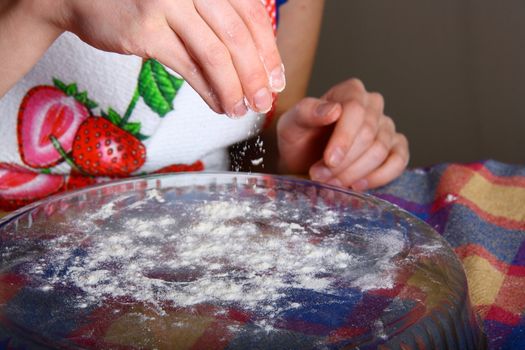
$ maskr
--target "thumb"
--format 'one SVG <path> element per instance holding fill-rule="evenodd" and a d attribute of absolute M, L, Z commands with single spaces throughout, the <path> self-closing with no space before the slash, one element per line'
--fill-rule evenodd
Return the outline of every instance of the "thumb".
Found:
<path fill-rule="evenodd" d="M 287 127 L 306 129 L 316 128 L 326 126 L 332 124 L 339 119 L 342 113 L 342 107 L 340 103 L 328 101 L 316 98 L 309 97 L 303 99 L 293 108 L 282 116 L 283 122 Z"/>

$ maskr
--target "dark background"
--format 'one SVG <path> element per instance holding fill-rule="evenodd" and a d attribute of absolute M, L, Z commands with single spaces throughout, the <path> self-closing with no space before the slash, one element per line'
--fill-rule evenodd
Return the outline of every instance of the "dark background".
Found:
<path fill-rule="evenodd" d="M 386 114 L 394 118 L 398 127 L 409 138 L 411 151 L 411 166 L 421 166 L 444 162 L 462 162 L 491 159 L 512 163 L 525 163 L 525 0 L 327 0 L 323 27 L 309 93 L 318 97 L 332 85 L 348 77 L 357 77 L 363 80 L 368 90 L 381 92 L 386 100 Z"/>

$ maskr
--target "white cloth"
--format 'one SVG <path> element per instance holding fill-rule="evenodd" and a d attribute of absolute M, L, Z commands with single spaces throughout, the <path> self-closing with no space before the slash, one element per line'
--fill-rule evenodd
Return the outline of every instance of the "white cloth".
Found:
<path fill-rule="evenodd" d="M 3 124 L 0 130 L 0 162 L 28 167 L 22 160 L 19 154 L 19 142 L 17 134 L 17 121 L 21 102 L 31 88 L 41 85 L 53 86 L 53 78 L 57 78 L 67 84 L 76 83 L 79 91 L 86 91 L 89 98 L 97 102 L 99 106 L 93 110 L 93 115 L 100 115 L 100 111 L 106 111 L 111 107 L 121 115 L 124 114 L 136 88 L 142 61 L 139 57 L 121 55 L 100 51 L 86 44 L 73 34 L 66 33 L 59 37 L 33 69 L 11 89 L 0 101 L 0 116 Z M 227 147 L 254 134 L 263 118 L 252 112 L 240 119 L 231 119 L 223 115 L 218 115 L 209 108 L 189 84 L 183 83 L 173 102 L 173 110 L 162 118 L 149 107 L 140 98 L 132 114 L 130 121 L 139 121 L 142 125 L 141 133 L 150 136 L 144 142 L 147 154 L 145 164 L 134 173 L 152 172 L 166 166 L 179 163 L 190 164 L 199 160 L 203 161 L 206 170 L 223 170 L 228 168 Z M 71 168 L 65 161 L 49 169 L 52 173 L 68 174 Z"/>

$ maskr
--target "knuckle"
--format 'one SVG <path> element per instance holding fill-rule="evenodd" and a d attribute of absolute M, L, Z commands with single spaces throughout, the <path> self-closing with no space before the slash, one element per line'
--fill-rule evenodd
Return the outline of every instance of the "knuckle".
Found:
<path fill-rule="evenodd" d="M 228 64 L 229 60 L 231 60 L 230 54 L 223 44 L 216 42 L 207 45 L 204 56 L 204 63 L 212 68 L 219 68 L 223 67 Z"/>
<path fill-rule="evenodd" d="M 148 45 L 149 46 L 144 46 L 142 50 L 142 57 L 146 59 L 151 59 L 151 58 L 155 59 L 157 55 L 157 51 L 155 49 Z"/>
<path fill-rule="evenodd" d="M 202 71 L 192 60 L 188 59 L 181 60 L 180 67 L 180 68 L 178 73 L 184 75 L 186 80 L 190 81 L 194 81 L 195 79 L 203 76 L 203 72 Z"/>
<path fill-rule="evenodd" d="M 364 116 L 365 112 L 365 108 L 364 107 L 359 101 L 356 100 L 352 100 L 345 103 L 345 109 L 351 113 L 362 116 Z"/>
<path fill-rule="evenodd" d="M 249 34 L 244 24 L 239 20 L 230 20 L 226 25 L 226 34 L 228 42 L 235 46 L 241 46 L 245 44 L 249 39 Z"/>
<path fill-rule="evenodd" d="M 253 5 L 249 7 L 248 13 L 248 17 L 251 22 L 257 25 L 268 25 L 270 22 L 268 13 L 267 13 L 265 8 L 260 1 L 256 0 Z"/>
<path fill-rule="evenodd" d="M 155 58 L 155 52 L 156 54 L 155 46 L 158 41 L 158 38 L 162 36 L 161 34 L 162 28 L 159 22 L 155 20 L 146 18 L 138 19 L 139 23 L 135 30 L 131 30 L 128 34 L 122 37 L 122 44 L 125 52 L 134 54 L 146 58 Z"/>
<path fill-rule="evenodd" d="M 142 56 L 137 48 L 140 46 L 136 44 L 135 39 L 133 36 L 123 36 L 121 39 L 121 44 L 123 53 L 127 55 L 129 55 L 133 54 L 142 57 Z"/>
<path fill-rule="evenodd" d="M 382 163 L 387 157 L 389 153 L 389 148 L 383 143 L 377 140 L 371 153 L 371 155 L 374 161 L 378 163 Z"/>
<path fill-rule="evenodd" d="M 384 110 L 385 105 L 385 101 L 383 96 L 379 93 L 375 92 L 371 92 L 370 94 L 369 92 L 369 100 L 373 106 L 374 105 L 377 108 L 381 110 Z"/>
<path fill-rule="evenodd" d="M 148 15 L 154 13 L 152 12 L 160 11 L 164 8 L 165 4 L 165 0 L 152 0 L 148 1 L 141 1 L 135 2 L 135 4 L 139 14 L 144 18 L 148 17 Z"/>
<path fill-rule="evenodd" d="M 383 116 L 383 122 L 386 127 L 388 130 L 392 130 L 395 134 L 396 127 L 394 122 L 392 118 L 387 116 Z"/>
<path fill-rule="evenodd" d="M 136 55 L 140 57 L 147 58 L 151 58 L 153 55 L 153 49 L 149 46 L 147 38 L 145 32 L 140 34 L 127 36 L 122 38 L 123 51 L 127 54 L 131 54 Z"/>
<path fill-rule="evenodd" d="M 409 142 L 407 138 L 404 134 L 398 133 L 397 132 L 396 137 L 397 137 L 399 141 L 398 142 L 400 143 L 402 147 L 408 151 L 409 146 Z"/>
<path fill-rule="evenodd" d="M 360 79 L 356 78 L 350 78 L 348 81 L 349 84 L 353 86 L 359 90 L 364 91 L 366 91 L 365 85 L 364 84 Z"/>

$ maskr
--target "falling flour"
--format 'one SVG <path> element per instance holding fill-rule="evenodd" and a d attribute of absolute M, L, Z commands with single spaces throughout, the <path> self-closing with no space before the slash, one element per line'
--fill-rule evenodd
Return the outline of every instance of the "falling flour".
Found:
<path fill-rule="evenodd" d="M 250 160 L 250 165 L 264 168 L 264 157 L 266 150 L 264 146 L 264 142 L 260 135 L 253 139 L 252 138 L 260 134 L 264 118 L 261 114 L 257 114 L 255 122 L 247 134 L 247 140 L 233 146 L 230 153 L 231 169 L 236 172 L 250 170 L 252 169 L 245 169 L 244 163 L 245 159 L 255 156 L 256 158 Z"/>
<path fill-rule="evenodd" d="M 252 165 L 257 166 L 262 164 L 264 159 L 262 158 L 264 157 L 259 157 L 261 158 L 251 160 Z"/>

